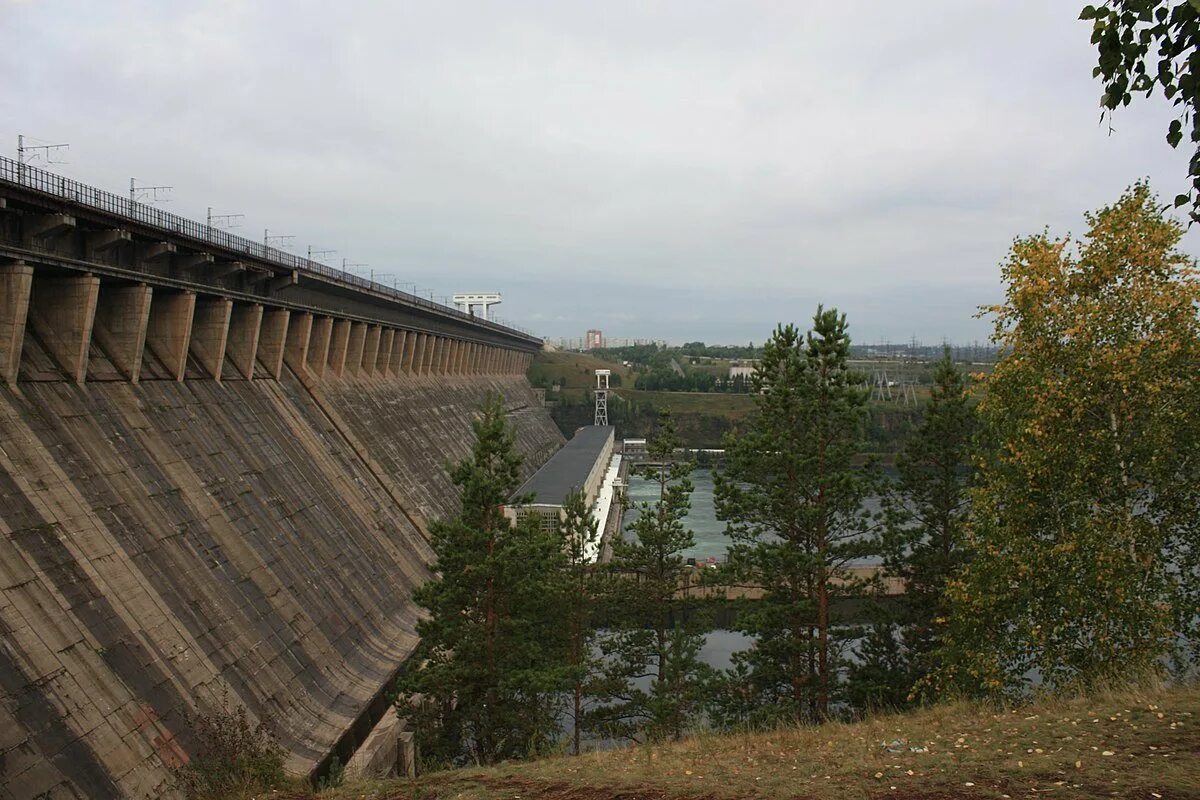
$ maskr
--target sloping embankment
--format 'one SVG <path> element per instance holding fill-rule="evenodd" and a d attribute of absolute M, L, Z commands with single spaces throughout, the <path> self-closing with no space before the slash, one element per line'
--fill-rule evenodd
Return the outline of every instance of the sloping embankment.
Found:
<path fill-rule="evenodd" d="M 472 415 L 491 391 L 504 395 L 531 471 L 562 441 L 522 376 L 363 376 L 312 385 L 287 369 L 281 379 L 114 382 L 22 382 L 0 394 L 0 797 L 160 797 L 166 792 L 167 768 L 192 746 L 184 715 L 191 706 L 210 710 L 223 699 L 273 721 L 298 773 L 320 760 L 403 660 L 415 642 L 411 588 L 426 577 L 430 551 L 419 527 L 457 502 L 442 466 L 470 450 Z"/>

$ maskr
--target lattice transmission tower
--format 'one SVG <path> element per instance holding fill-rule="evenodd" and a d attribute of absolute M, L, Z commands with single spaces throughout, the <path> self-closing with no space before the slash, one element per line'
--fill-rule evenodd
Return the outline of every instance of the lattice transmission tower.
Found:
<path fill-rule="evenodd" d="M 597 369 L 595 373 L 596 377 L 595 400 L 595 415 L 594 426 L 608 426 L 607 399 L 611 371 L 607 369 Z"/>

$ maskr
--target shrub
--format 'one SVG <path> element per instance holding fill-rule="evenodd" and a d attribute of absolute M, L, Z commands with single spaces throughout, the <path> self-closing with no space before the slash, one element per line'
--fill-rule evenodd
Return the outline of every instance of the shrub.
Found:
<path fill-rule="evenodd" d="M 218 798 L 245 798 L 281 785 L 285 778 L 283 767 L 285 752 L 278 743 L 267 720 L 252 723 L 245 707 L 240 705 L 230 709 L 227 695 L 222 695 L 220 707 L 211 714 L 197 713 L 188 717 L 197 745 L 196 753 L 188 762 L 177 769 L 175 776 L 177 788 L 190 800 L 214 800 Z"/>

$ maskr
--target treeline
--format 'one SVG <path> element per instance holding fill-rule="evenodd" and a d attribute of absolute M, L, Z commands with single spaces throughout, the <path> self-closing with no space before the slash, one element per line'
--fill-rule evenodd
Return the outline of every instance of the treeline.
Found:
<path fill-rule="evenodd" d="M 923 415 L 920 408 L 911 406 L 872 404 L 865 425 L 866 451 L 889 460 L 902 448 Z M 675 411 L 673 415 L 674 424 L 686 448 L 721 448 L 726 435 L 736 432 L 738 425 L 732 415 L 708 411 Z M 653 433 L 660 408 L 653 402 L 610 394 L 608 406 L 609 421 L 616 429 L 617 438 L 649 438 Z M 565 436 L 571 436 L 579 427 L 592 424 L 594 420 L 594 405 L 588 400 L 572 401 L 564 398 L 550 408 L 551 417 Z"/>
<path fill-rule="evenodd" d="M 867 390 L 851 371 L 849 323 L 837 310 L 818 308 L 808 332 L 781 325 L 763 348 L 753 384 L 756 412 L 725 442 L 726 456 L 715 478 L 715 506 L 731 541 L 726 565 L 700 573 L 714 586 L 760 586 L 761 600 L 733 602 L 735 627 L 751 642 L 723 672 L 700 662 L 706 611 L 677 590 L 689 570 L 682 555 L 695 541 L 684 523 L 689 504 L 691 464 L 671 460 L 680 442 L 669 415 L 658 421 L 644 477 L 658 485 L 656 499 L 640 506 L 630 541 L 614 542 L 611 564 L 594 568 L 583 555 L 597 536 L 583 497 L 571 496 L 561 523 L 547 527 L 531 516 L 514 526 L 500 512 L 519 476 L 500 405 L 485 410 L 474 455 L 452 473 L 462 492 L 461 514 L 432 528 L 438 576 L 415 593 L 428 615 L 420 624 L 421 643 L 400 686 L 400 711 L 413 719 L 425 757 L 438 764 L 487 763 L 546 752 L 568 741 L 576 752 L 586 737 L 644 740 L 676 738 L 701 724 L 725 729 L 806 724 L 955 697 L 999 697 L 1025 694 L 1035 677 L 1046 690 L 1075 689 L 1157 672 L 1198 658 L 1200 591 L 1200 392 L 1194 379 L 1200 364 L 1200 285 L 1192 261 L 1176 249 L 1184 229 L 1164 215 L 1146 186 L 1138 183 L 1116 203 L 1090 215 L 1084 241 L 1055 240 L 1045 233 L 1016 241 L 1003 268 L 1007 299 L 990 310 L 1002 356 L 974 406 L 964 376 L 947 352 L 935 367 L 932 396 L 903 442 L 894 479 L 886 481 L 867 453 Z M 904 581 L 904 595 L 883 603 L 881 582 L 857 579 L 849 567 L 868 557 L 881 560 L 885 576 Z M 838 616 L 844 600 L 868 601 L 867 623 Z M 882 512 L 867 513 L 865 499 L 882 495 Z"/>
<path fill-rule="evenodd" d="M 731 378 L 722 378 L 701 370 L 685 369 L 681 374 L 672 369 L 656 368 L 649 372 L 639 374 L 636 379 L 634 388 L 642 390 L 655 391 L 721 392 L 744 393 L 750 391 L 750 381 L 745 376 L 737 375 Z"/>
<path fill-rule="evenodd" d="M 695 357 L 705 357 L 719 359 L 756 359 L 762 351 L 751 342 L 745 346 L 731 345 L 707 345 L 702 342 L 691 342 L 678 347 L 654 344 L 636 345 L 595 349 L 591 352 L 598 356 L 627 361 L 633 364 L 653 364 L 660 361 L 662 356 L 669 358 L 672 353 Z"/>

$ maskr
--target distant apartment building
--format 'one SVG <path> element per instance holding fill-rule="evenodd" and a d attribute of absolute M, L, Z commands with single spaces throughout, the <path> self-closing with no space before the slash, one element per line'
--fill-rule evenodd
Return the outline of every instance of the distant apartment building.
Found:
<path fill-rule="evenodd" d="M 604 341 L 602 331 L 597 329 L 591 329 L 587 331 L 584 341 L 584 350 L 599 349 L 604 348 Z"/>

